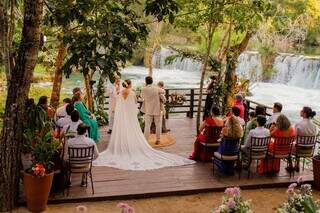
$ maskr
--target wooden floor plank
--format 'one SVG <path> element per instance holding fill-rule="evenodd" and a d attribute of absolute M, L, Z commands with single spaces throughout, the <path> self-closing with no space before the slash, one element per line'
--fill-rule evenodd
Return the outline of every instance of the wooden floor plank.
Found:
<path fill-rule="evenodd" d="M 78 176 L 73 177 L 69 196 L 63 196 L 62 193 L 52 195 L 49 202 L 55 203 L 60 202 L 85 201 L 133 198 L 139 198 L 170 195 L 187 194 L 211 191 L 220 191 L 229 186 L 239 186 L 243 188 L 257 188 L 287 185 L 297 179 L 298 176 L 303 176 L 304 180 L 308 182 L 312 181 L 312 171 L 307 169 L 299 174 L 292 178 L 285 172 L 283 163 L 281 171 L 277 177 L 267 177 L 256 174 L 252 174 L 251 178 L 247 179 L 247 173 L 244 171 L 240 180 L 237 175 L 233 177 L 220 177 L 212 175 L 212 165 L 209 163 L 195 163 L 197 164 L 178 167 L 172 167 L 149 171 L 128 171 L 106 167 L 94 167 L 93 171 L 95 194 L 92 196 L 90 184 L 87 188 L 79 187 L 80 177 Z M 181 155 L 187 157 L 192 152 L 195 136 L 195 120 L 187 118 L 182 118 L 178 119 L 169 119 L 168 125 L 171 130 L 170 134 L 175 137 L 176 143 L 170 146 L 161 148 L 160 150 Z M 107 128 L 102 128 L 102 140 L 98 147 L 101 152 L 106 148 L 110 136 L 106 134 Z"/>

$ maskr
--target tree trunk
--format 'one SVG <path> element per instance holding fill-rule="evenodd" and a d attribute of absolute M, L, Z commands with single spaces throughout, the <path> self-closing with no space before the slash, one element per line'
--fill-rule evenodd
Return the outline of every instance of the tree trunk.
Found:
<path fill-rule="evenodd" d="M 98 105 L 97 107 L 98 111 L 104 112 L 102 111 L 104 111 L 105 101 L 105 91 L 106 93 L 105 83 L 107 79 L 107 76 L 105 72 L 102 72 L 100 75 L 99 81 L 98 83 L 96 95 L 98 99 Z"/>
<path fill-rule="evenodd" d="M 253 35 L 255 33 L 251 32 L 247 32 L 245 36 L 241 42 L 231 47 L 230 46 L 230 51 L 227 57 L 227 61 L 226 68 L 225 78 L 224 82 L 226 86 L 226 89 L 224 99 L 225 106 L 224 107 L 224 113 L 226 113 L 231 107 L 233 103 L 234 94 L 235 88 L 237 84 L 236 67 L 238 58 L 240 55 L 246 48 L 248 44 L 250 39 Z"/>
<path fill-rule="evenodd" d="M 12 79 L 10 79 L 3 123 L 2 136 L 0 144 L 0 174 L 0 211 L 9 211 L 13 209 L 18 199 L 19 188 L 20 160 L 20 147 L 23 137 L 23 128 L 24 106 L 26 99 L 27 99 L 33 73 L 37 60 L 39 47 L 40 33 L 43 11 L 43 0 L 24 0 L 24 20 L 22 34 L 22 38 L 18 52 L 17 63 L 13 71 Z"/>
<path fill-rule="evenodd" d="M 88 108 L 92 113 L 94 112 L 93 97 L 92 93 L 91 78 L 89 73 L 84 73 L 83 76 L 84 74 L 85 84 L 86 92 Z"/>
<path fill-rule="evenodd" d="M 10 71 L 14 69 L 15 63 L 14 51 L 15 51 L 13 47 L 13 41 L 15 29 L 15 24 L 16 24 L 15 20 L 15 16 L 16 2 L 17 4 L 16 0 L 11 0 L 10 3 L 10 22 L 8 34 L 9 48 L 8 50 L 9 54 L 9 61 Z M 7 74 L 7 80 L 11 78 L 11 74 L 9 71 Z"/>
<path fill-rule="evenodd" d="M 153 72 L 153 66 L 152 62 L 153 56 L 153 48 L 150 48 L 150 47 L 146 49 L 145 60 L 145 65 L 147 66 L 148 70 L 148 76 L 151 76 L 152 78 Z"/>
<path fill-rule="evenodd" d="M 62 80 L 63 75 L 62 70 L 64 59 L 66 52 L 66 47 L 64 43 L 62 42 L 61 42 L 58 49 L 58 52 L 55 65 L 55 74 L 54 79 L 51 96 L 50 103 L 51 106 L 56 109 L 59 105 L 60 94 L 61 90 Z"/>
<path fill-rule="evenodd" d="M 6 1 L 1 0 L 0 3 L 0 26 L 3 26 L 1 27 L 0 28 L 0 63 L 3 63 L 4 57 L 4 52 L 6 47 L 5 46 L 6 30 L 7 30 L 6 23 L 7 16 L 6 13 L 7 8 L 5 2 Z"/>
<path fill-rule="evenodd" d="M 1 0 L 0 5 L 0 40 L 1 44 L 0 49 L 0 54 L 4 67 L 6 75 L 7 81 L 8 83 L 11 77 L 10 57 L 10 47 L 11 47 L 9 39 L 9 17 L 8 13 L 9 7 L 9 0 Z"/>
<path fill-rule="evenodd" d="M 230 23 L 227 30 L 225 31 L 224 35 L 221 40 L 220 43 L 219 48 L 216 54 L 216 57 L 219 62 L 223 61 L 223 60 L 225 56 L 225 51 L 228 47 L 230 42 L 231 32 L 232 25 L 231 22 Z M 227 39 L 227 45 L 225 46 L 224 44 Z"/>
<path fill-rule="evenodd" d="M 211 22 L 209 25 L 208 30 L 208 42 L 207 51 L 204 60 L 201 73 L 200 86 L 200 91 L 198 104 L 197 113 L 197 119 L 196 123 L 197 129 L 197 134 L 199 131 L 200 122 L 202 103 L 203 89 L 204 79 L 210 55 L 212 44 L 213 34 L 216 26 L 215 24 Z"/>

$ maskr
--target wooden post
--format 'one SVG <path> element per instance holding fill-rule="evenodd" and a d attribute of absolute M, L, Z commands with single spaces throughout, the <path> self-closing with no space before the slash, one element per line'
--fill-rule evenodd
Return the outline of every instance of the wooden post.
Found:
<path fill-rule="evenodd" d="M 170 109 L 168 101 L 169 99 L 169 89 L 167 89 L 165 90 L 165 94 L 167 101 L 167 102 L 165 106 L 166 110 L 166 119 L 170 118 L 169 117 L 169 111 Z"/>
<path fill-rule="evenodd" d="M 190 98 L 190 107 L 189 118 L 193 118 L 194 104 L 194 89 L 191 89 Z"/>
<path fill-rule="evenodd" d="M 245 116 L 244 120 L 247 122 L 249 119 L 250 104 L 250 101 L 249 100 L 245 100 L 246 104 L 245 112 Z"/>

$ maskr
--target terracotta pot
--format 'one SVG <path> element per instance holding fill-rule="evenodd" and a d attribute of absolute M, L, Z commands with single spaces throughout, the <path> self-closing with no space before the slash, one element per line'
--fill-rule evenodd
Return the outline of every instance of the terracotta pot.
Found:
<path fill-rule="evenodd" d="M 42 177 L 35 176 L 27 173 L 24 173 L 24 190 L 26 198 L 27 206 L 28 210 L 32 212 L 41 212 L 45 210 L 47 206 L 47 203 L 52 183 L 53 177 L 53 172 L 51 173 L 46 175 Z"/>
<path fill-rule="evenodd" d="M 314 157 L 312 158 L 313 164 L 313 176 L 314 180 L 313 185 L 314 188 L 320 190 L 320 158 L 318 157 Z"/>

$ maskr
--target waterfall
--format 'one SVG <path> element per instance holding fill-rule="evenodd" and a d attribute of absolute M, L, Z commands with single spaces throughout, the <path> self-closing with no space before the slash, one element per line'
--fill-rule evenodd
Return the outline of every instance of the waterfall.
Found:
<path fill-rule="evenodd" d="M 320 87 L 320 57 L 309 57 L 301 55 L 284 54 L 280 54 L 275 60 L 273 68 L 274 68 L 275 72 L 272 78 L 272 82 L 279 83 L 283 83 L 288 85 L 302 87 L 302 88 L 319 89 Z"/>
<path fill-rule="evenodd" d="M 165 61 L 168 56 L 176 55 L 178 53 L 173 50 L 167 48 L 161 47 L 160 49 L 154 52 L 152 61 L 153 67 L 159 69 L 176 70 L 180 70 L 193 72 L 196 71 L 200 71 L 201 67 L 201 62 L 188 58 L 183 58 L 179 57 L 175 58 L 171 64 L 166 64 Z M 243 78 L 249 78 L 254 81 L 259 81 L 261 78 L 262 72 L 261 57 L 258 52 L 250 51 L 244 52 L 246 53 L 241 54 L 238 60 L 237 74 Z"/>
<path fill-rule="evenodd" d="M 262 70 L 263 70 L 261 61 L 261 57 L 259 53 L 254 51 L 246 51 L 239 56 L 238 60 L 238 64 L 236 70 L 237 75 L 241 78 L 249 79 L 254 82 L 257 82 L 261 80 L 262 76 Z"/>
<path fill-rule="evenodd" d="M 199 72 L 201 68 L 201 63 L 195 60 L 188 58 L 186 58 L 176 57 L 171 64 L 166 64 L 165 61 L 168 56 L 176 55 L 178 53 L 174 51 L 167 48 L 162 48 L 159 49 L 161 50 L 156 51 L 153 55 L 153 59 L 152 61 L 154 68 L 172 70 L 180 70 L 194 72 L 194 71 Z"/>
<path fill-rule="evenodd" d="M 273 66 L 274 72 L 270 81 L 272 83 L 278 83 L 310 89 L 320 89 L 320 57 L 310 57 L 301 55 L 287 54 L 282 53 L 276 57 Z M 175 51 L 163 47 L 154 53 L 153 58 L 153 64 L 154 68 L 169 70 L 180 70 L 188 72 L 199 72 L 201 68 L 201 63 L 192 59 L 178 57 L 170 64 L 165 63 L 166 57 L 177 54 Z M 239 77 L 248 79 L 252 82 L 257 82 L 261 81 L 263 71 L 261 59 L 261 55 L 255 51 L 246 51 L 239 56 L 236 72 Z"/>

